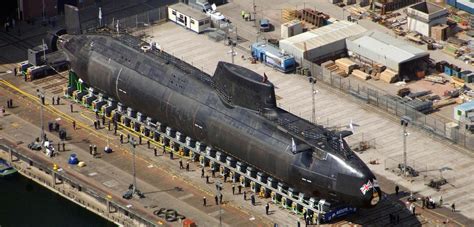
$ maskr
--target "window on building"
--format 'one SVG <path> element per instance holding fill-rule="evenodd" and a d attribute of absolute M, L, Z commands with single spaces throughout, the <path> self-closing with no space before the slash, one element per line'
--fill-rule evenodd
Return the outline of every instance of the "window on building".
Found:
<path fill-rule="evenodd" d="M 204 21 L 200 21 L 199 23 L 199 27 L 200 26 L 204 25 Z"/>
<path fill-rule="evenodd" d="M 176 15 L 176 11 L 174 9 L 172 12 L 173 15 Z"/>
<path fill-rule="evenodd" d="M 190 21 L 191 24 L 194 24 L 195 22 L 192 18 Z"/>

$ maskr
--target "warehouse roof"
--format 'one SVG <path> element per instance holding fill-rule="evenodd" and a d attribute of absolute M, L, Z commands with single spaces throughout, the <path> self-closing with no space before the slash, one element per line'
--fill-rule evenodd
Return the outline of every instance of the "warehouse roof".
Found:
<path fill-rule="evenodd" d="M 198 10 L 193 8 L 190 6 L 183 3 L 177 3 L 169 6 L 168 7 L 177 11 L 180 12 L 180 13 L 199 21 L 202 20 L 207 19 L 208 17 L 206 14 Z"/>
<path fill-rule="evenodd" d="M 280 43 L 285 43 L 289 45 L 293 45 L 301 51 L 308 50 L 323 46 L 337 41 L 342 40 L 348 37 L 360 34 L 367 30 L 361 26 L 357 24 L 346 21 L 337 21 L 335 23 L 311 30 L 307 32 L 296 35 L 280 41 Z"/>
<path fill-rule="evenodd" d="M 422 57 L 429 55 L 428 53 L 420 49 L 415 47 L 404 41 L 397 39 L 392 36 L 376 31 L 369 31 L 365 33 L 355 37 L 349 38 L 347 42 L 351 42 L 353 44 L 348 46 L 349 50 L 354 51 L 361 55 L 373 60 L 377 60 L 369 56 L 372 54 L 382 56 L 389 61 L 395 62 L 399 64 L 405 62 Z"/>

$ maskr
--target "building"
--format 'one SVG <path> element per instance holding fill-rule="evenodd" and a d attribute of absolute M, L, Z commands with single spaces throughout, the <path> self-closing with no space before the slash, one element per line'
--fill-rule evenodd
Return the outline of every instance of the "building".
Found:
<path fill-rule="evenodd" d="M 286 39 L 280 40 L 279 45 L 282 50 L 289 54 L 293 55 L 298 63 L 304 59 L 314 62 L 321 62 L 327 59 L 346 54 L 346 46 L 345 39 L 352 36 L 361 34 L 367 30 L 358 24 L 357 24 L 346 21 L 337 21 L 337 22 L 318 28 L 290 37 Z"/>
<path fill-rule="evenodd" d="M 390 11 L 394 11 L 402 8 L 415 3 L 419 2 L 420 0 L 375 0 L 371 1 L 371 7 L 375 12 L 379 12 L 383 15 Z"/>
<path fill-rule="evenodd" d="M 425 36 L 431 37 L 431 28 L 436 25 L 442 24 L 446 24 L 447 20 L 448 13 L 447 9 L 439 6 L 432 3 L 426 2 L 421 2 L 411 6 L 407 8 L 407 22 L 408 30 L 417 32 Z"/>
<path fill-rule="evenodd" d="M 361 35 L 349 38 L 346 41 L 348 51 L 356 58 L 358 58 L 362 61 L 374 64 L 375 63 L 381 64 L 397 72 L 401 78 L 414 78 L 417 72 L 426 70 L 429 59 L 429 53 L 411 45 L 405 41 L 394 38 L 394 37 L 378 31 L 369 31 Z"/>
<path fill-rule="evenodd" d="M 299 20 L 294 20 L 281 24 L 281 38 L 283 39 L 291 37 L 295 35 L 297 35 L 303 32 L 303 25 L 301 21 Z"/>
<path fill-rule="evenodd" d="M 472 14 L 474 14 L 474 1 L 472 0 L 447 0 L 446 3 L 454 7 Z"/>
<path fill-rule="evenodd" d="M 277 48 L 271 45 L 264 43 L 254 43 L 251 47 L 252 56 L 258 60 L 268 65 L 273 67 L 278 70 L 284 72 L 289 72 L 295 70 L 296 64 L 294 57 L 285 53 Z"/>
<path fill-rule="evenodd" d="M 210 18 L 205 13 L 195 9 L 183 3 L 178 3 L 168 7 L 168 19 L 180 25 L 198 33 L 202 32 L 206 29 L 210 27 Z"/>
<path fill-rule="evenodd" d="M 454 108 L 454 118 L 456 121 L 465 122 L 474 122 L 474 101 L 470 101 L 459 105 Z"/>

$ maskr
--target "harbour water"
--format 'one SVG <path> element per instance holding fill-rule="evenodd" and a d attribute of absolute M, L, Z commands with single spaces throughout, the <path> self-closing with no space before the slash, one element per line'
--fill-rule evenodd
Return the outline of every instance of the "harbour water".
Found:
<path fill-rule="evenodd" d="M 0 227 L 25 227 L 29 226 L 66 227 L 85 226 L 89 227 L 100 226 L 115 226 L 114 224 L 62 197 L 34 182 L 18 174 L 12 178 L 4 179 L 0 178 Z"/>

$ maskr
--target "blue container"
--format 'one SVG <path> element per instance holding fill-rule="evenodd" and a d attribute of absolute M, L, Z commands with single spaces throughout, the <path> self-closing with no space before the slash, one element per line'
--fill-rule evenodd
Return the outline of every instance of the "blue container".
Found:
<path fill-rule="evenodd" d="M 456 70 L 453 69 L 452 72 L 452 76 L 454 76 L 460 78 L 460 72 Z"/>
<path fill-rule="evenodd" d="M 80 162 L 79 161 L 77 157 L 76 154 L 71 154 L 69 158 L 68 163 L 72 165 L 76 165 Z"/>
<path fill-rule="evenodd" d="M 452 74 L 452 70 L 450 66 L 449 65 L 445 65 L 444 68 L 444 73 L 449 76 L 453 75 Z"/>
<path fill-rule="evenodd" d="M 474 14 L 474 8 L 471 7 L 465 4 L 467 4 L 472 4 L 472 0 L 470 3 L 469 0 L 460 1 L 456 0 L 456 4 L 455 7 L 461 10 L 465 11 L 469 13 Z M 465 2 L 465 3 L 464 5 L 463 3 Z"/>
<path fill-rule="evenodd" d="M 470 73 L 472 74 L 467 75 L 464 77 L 464 81 L 467 83 L 473 83 L 474 81 L 474 73 Z"/>
<path fill-rule="evenodd" d="M 446 3 L 454 7 L 456 7 L 456 0 L 446 0 Z"/>

